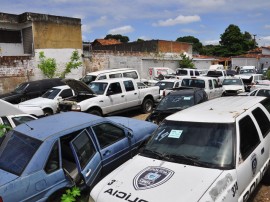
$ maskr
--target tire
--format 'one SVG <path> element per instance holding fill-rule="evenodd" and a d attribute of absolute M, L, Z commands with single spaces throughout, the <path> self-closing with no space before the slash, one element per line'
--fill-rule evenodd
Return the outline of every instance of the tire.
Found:
<path fill-rule="evenodd" d="M 268 186 L 270 185 L 270 167 L 268 167 L 265 174 L 262 179 L 262 183 Z"/>
<path fill-rule="evenodd" d="M 143 101 L 142 106 L 142 112 L 145 113 L 150 113 L 153 109 L 154 103 L 152 99 L 148 98 L 147 98 Z"/>
<path fill-rule="evenodd" d="M 48 116 L 53 115 L 53 111 L 52 110 L 47 108 L 48 109 L 43 109 L 44 115 L 44 116 Z"/>
<path fill-rule="evenodd" d="M 99 110 L 95 109 L 91 109 L 87 111 L 87 113 L 99 116 L 102 116 L 102 114 Z"/>

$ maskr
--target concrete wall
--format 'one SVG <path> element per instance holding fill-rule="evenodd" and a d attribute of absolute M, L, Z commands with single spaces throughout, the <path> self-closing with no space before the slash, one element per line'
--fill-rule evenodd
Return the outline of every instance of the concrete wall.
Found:
<path fill-rule="evenodd" d="M 195 66 L 193 66 L 197 69 L 209 69 L 210 65 L 212 65 L 212 61 L 214 60 L 199 60 L 193 59 L 193 62 Z"/>
<path fill-rule="evenodd" d="M 82 40 L 81 25 L 67 24 L 60 24 L 52 22 L 34 22 L 33 24 L 34 46 L 35 49 L 45 49 L 50 48 L 48 49 L 54 48 L 56 49 L 67 48 L 82 49 Z"/>
<path fill-rule="evenodd" d="M 256 66 L 258 69 L 259 63 L 258 59 L 254 58 L 231 58 L 232 68 L 235 68 L 237 66 Z"/>

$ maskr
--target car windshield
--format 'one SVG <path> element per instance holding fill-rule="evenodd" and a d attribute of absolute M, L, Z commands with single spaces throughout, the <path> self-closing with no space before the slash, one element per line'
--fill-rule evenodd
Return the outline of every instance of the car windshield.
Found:
<path fill-rule="evenodd" d="M 53 88 L 49 90 L 42 95 L 43 98 L 53 99 L 58 95 L 61 90 L 56 88 Z"/>
<path fill-rule="evenodd" d="M 89 84 L 89 86 L 94 93 L 98 95 L 103 95 L 108 85 L 108 83 L 104 82 L 93 82 Z"/>
<path fill-rule="evenodd" d="M 26 88 L 27 88 L 29 84 L 27 83 L 23 83 L 19 85 L 14 89 L 14 92 L 19 93 L 20 93 L 24 92 Z"/>
<path fill-rule="evenodd" d="M 223 75 L 221 71 L 208 71 L 207 74 L 207 76 L 216 77 L 224 76 Z"/>
<path fill-rule="evenodd" d="M 176 73 L 176 75 L 188 75 L 188 71 L 186 70 L 177 70 Z"/>
<path fill-rule="evenodd" d="M 35 120 L 35 118 L 30 116 L 16 116 L 12 117 L 12 119 L 15 125 L 17 126 L 23 123 L 33 120 Z"/>
<path fill-rule="evenodd" d="M 23 171 L 37 150 L 41 144 L 41 141 L 38 140 L 24 135 L 15 131 L 12 130 L 7 133 L 6 136 L 1 145 L 0 160 L 0 169 L 1 169 L 19 176 Z"/>
<path fill-rule="evenodd" d="M 205 81 L 200 79 L 183 79 L 181 85 L 181 86 L 192 87 L 205 88 Z"/>
<path fill-rule="evenodd" d="M 80 80 L 87 84 L 91 83 L 91 82 L 96 80 L 97 76 L 91 75 L 87 75 Z"/>
<path fill-rule="evenodd" d="M 151 138 L 140 154 L 146 156 L 153 158 L 180 163 L 209 168 L 230 169 L 234 166 L 234 160 L 233 156 L 234 152 L 234 147 L 233 142 L 235 131 L 235 125 L 230 123 L 226 124 L 222 123 L 207 123 L 189 122 L 171 121 L 165 120 L 154 133 Z"/>
<path fill-rule="evenodd" d="M 240 79 L 224 79 L 223 83 L 221 84 L 224 85 L 243 85 Z"/>
<path fill-rule="evenodd" d="M 155 84 L 155 86 L 159 86 L 160 90 L 168 89 L 169 88 L 173 88 L 174 82 L 159 82 Z"/>
<path fill-rule="evenodd" d="M 240 70 L 239 74 L 254 74 L 255 72 L 255 70 L 253 69 L 243 69 L 241 70 Z"/>
<path fill-rule="evenodd" d="M 160 110 L 175 109 L 184 109 L 194 105 L 194 96 L 192 95 L 186 95 L 188 94 L 182 95 L 174 95 L 168 94 L 170 95 L 165 96 L 160 102 L 157 107 L 156 110 Z"/>

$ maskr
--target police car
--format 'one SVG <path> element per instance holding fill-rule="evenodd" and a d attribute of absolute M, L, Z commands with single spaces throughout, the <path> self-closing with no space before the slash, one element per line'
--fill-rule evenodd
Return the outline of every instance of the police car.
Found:
<path fill-rule="evenodd" d="M 270 119 L 270 99 L 263 97 L 251 97 L 235 96 L 233 97 L 221 97 L 189 108 L 170 116 L 165 119 L 139 154 L 115 170 L 96 185 L 92 190 L 90 194 L 89 202 L 159 202 L 174 202 L 221 201 L 225 202 L 246 201 L 262 179 L 269 180 L 269 172 L 268 167 L 269 163 Z"/>

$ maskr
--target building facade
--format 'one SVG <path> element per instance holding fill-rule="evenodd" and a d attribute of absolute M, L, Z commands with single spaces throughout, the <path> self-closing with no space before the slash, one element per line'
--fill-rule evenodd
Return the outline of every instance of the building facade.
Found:
<path fill-rule="evenodd" d="M 0 13 L 0 89 L 0 93 L 7 92 L 14 89 L 18 84 L 25 81 L 41 79 L 45 78 L 42 72 L 37 67 L 39 63 L 39 53 L 43 51 L 46 58 L 55 58 L 57 65 L 57 71 L 56 76 L 60 74 L 64 69 L 67 62 L 69 62 L 73 51 L 77 50 L 81 56 L 82 52 L 82 43 L 81 20 L 77 18 L 73 18 L 43 14 L 31 13 L 27 12 L 19 15 Z M 71 72 L 71 74 L 66 76 L 74 78 L 81 78 L 84 68 L 82 67 Z"/>

